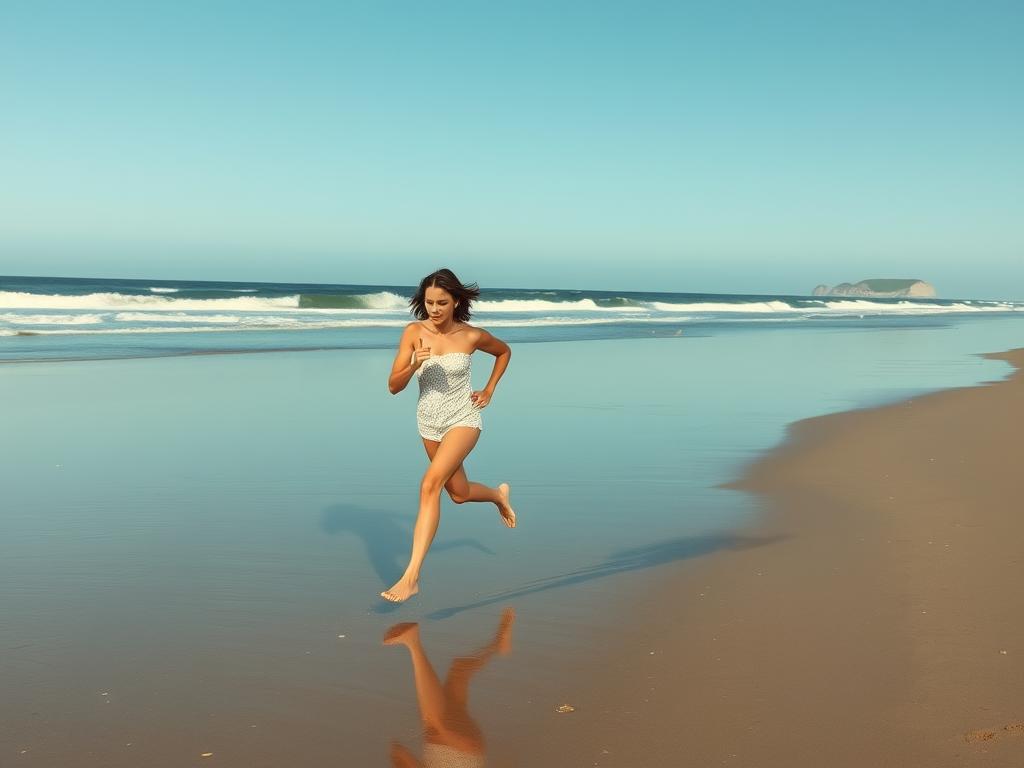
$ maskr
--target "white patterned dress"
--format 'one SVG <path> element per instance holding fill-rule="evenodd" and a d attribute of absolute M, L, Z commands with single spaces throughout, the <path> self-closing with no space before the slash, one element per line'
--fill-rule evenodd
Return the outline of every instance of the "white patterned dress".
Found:
<path fill-rule="evenodd" d="M 470 376 L 471 372 L 471 353 L 449 352 L 427 358 L 416 371 L 420 391 L 417 409 L 417 424 L 421 437 L 434 441 L 440 441 L 446 432 L 455 426 L 465 426 L 483 430 L 480 408 L 471 401 L 472 388 Z"/>

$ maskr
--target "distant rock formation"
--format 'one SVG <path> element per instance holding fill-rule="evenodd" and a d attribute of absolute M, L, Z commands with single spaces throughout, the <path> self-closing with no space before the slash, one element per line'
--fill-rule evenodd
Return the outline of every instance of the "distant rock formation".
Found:
<path fill-rule="evenodd" d="M 920 298 L 935 297 L 936 292 L 933 286 L 925 281 L 913 279 L 868 279 L 854 284 L 848 283 L 842 283 L 831 288 L 826 285 L 818 285 L 813 291 L 813 295 L 820 296 L 896 297 L 916 297 Z"/>

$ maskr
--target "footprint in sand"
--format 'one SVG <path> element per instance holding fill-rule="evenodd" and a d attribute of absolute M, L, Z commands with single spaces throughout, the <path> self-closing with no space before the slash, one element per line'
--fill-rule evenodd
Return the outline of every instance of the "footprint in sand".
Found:
<path fill-rule="evenodd" d="M 964 742 L 971 743 L 990 740 L 996 736 L 995 732 L 987 729 L 977 729 L 964 734 Z"/>
<path fill-rule="evenodd" d="M 969 743 L 973 743 L 992 740 L 998 736 L 1009 735 L 1024 735 L 1024 721 L 1007 724 L 1001 728 L 1001 732 L 988 729 L 977 729 L 965 733 L 963 737 L 965 742 Z"/>

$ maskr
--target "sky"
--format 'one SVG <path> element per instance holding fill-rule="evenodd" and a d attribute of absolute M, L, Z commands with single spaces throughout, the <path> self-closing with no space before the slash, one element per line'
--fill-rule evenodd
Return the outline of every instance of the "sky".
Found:
<path fill-rule="evenodd" d="M 1024 299 L 1024 4 L 1018 2 L 812 1 L 540 2 L 301 2 L 220 1 L 72 2 L 0 0 L 0 274 L 391 284 L 411 284 L 442 264 L 485 286 L 808 294 L 814 286 L 877 277 L 919 278 L 933 282 L 941 296 Z"/>

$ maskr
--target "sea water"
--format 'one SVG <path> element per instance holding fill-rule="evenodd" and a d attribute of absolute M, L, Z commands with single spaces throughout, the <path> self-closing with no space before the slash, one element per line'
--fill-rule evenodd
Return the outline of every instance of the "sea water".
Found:
<path fill-rule="evenodd" d="M 374 286 L 12 277 L 0 278 L 0 360 L 63 359 L 152 356 L 237 351 L 391 348 L 398 330 L 410 320 L 408 302 L 414 290 L 409 286 Z M 576 289 L 484 289 L 475 305 L 478 322 L 515 343 L 682 335 L 714 335 L 759 327 L 911 327 L 956 317 L 1011 314 L 1024 311 L 1024 303 L 962 299 L 890 299 L 599 291 Z"/>

